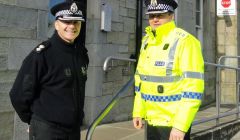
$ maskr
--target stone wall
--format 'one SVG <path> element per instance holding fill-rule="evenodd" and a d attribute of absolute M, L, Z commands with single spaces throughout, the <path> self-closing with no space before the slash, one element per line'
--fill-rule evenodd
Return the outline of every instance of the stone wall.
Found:
<path fill-rule="evenodd" d="M 217 58 L 219 58 L 222 56 L 235 56 L 239 55 L 238 53 L 237 42 L 238 44 L 237 38 L 238 34 L 237 32 L 237 28 L 239 23 L 237 21 L 237 15 L 226 15 L 222 16 L 218 16 L 216 17 L 217 27 L 217 33 L 216 31 L 217 37 Z M 220 84 L 221 88 L 220 89 L 221 99 L 221 103 L 224 104 L 232 104 L 236 103 L 236 98 L 237 86 L 236 82 L 237 78 L 236 71 L 225 68 L 224 68 L 220 70 Z M 238 59 L 236 58 L 224 58 L 226 59 L 222 59 L 221 63 L 222 65 L 226 65 L 234 67 L 238 67 Z"/>
<path fill-rule="evenodd" d="M 120 57 L 129 58 L 131 54 L 135 54 L 135 36 L 136 4 L 136 0 L 93 0 L 87 2 L 87 22 L 86 27 L 87 31 L 86 36 L 86 45 L 89 51 L 90 63 L 88 72 L 88 76 L 86 92 L 85 109 L 85 122 L 88 126 L 112 98 L 117 92 L 129 79 L 129 74 L 124 74 L 123 70 L 127 68 L 128 70 L 128 63 L 118 62 L 120 61 L 114 61 L 113 64 L 114 67 L 107 73 L 103 71 L 103 64 L 105 59 L 109 56 L 116 56 Z M 109 122 L 129 119 L 131 115 L 132 103 L 133 87 L 126 96 L 128 97 L 122 99 L 119 103 L 104 120 L 103 122 Z M 101 16 L 100 16 L 102 4 L 110 6 L 112 10 L 111 23 L 111 32 L 105 32 L 100 30 L 101 20 Z M 133 72 L 133 67 L 131 67 L 131 71 Z"/>
<path fill-rule="evenodd" d="M 47 27 L 47 18 L 48 0 L 0 0 L 0 64 L 0 126 L 0 140 L 10 140 L 14 139 L 21 140 L 26 140 L 26 125 L 21 122 L 17 117 L 11 105 L 9 97 L 9 91 L 16 76 L 17 71 L 21 64 L 24 57 L 40 42 L 44 39 L 46 39 Z M 20 128 L 24 127 L 24 129 Z"/>

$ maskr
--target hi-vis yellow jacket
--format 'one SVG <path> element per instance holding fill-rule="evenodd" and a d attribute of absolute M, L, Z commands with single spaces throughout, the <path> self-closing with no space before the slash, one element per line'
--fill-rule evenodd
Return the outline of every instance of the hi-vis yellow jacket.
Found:
<path fill-rule="evenodd" d="M 204 89 L 204 62 L 203 60 L 200 42 L 190 34 L 180 28 L 176 28 L 174 21 L 171 21 L 157 28 L 154 35 L 150 26 L 146 28 L 146 35 L 142 40 L 142 45 L 136 72 L 135 75 L 135 96 L 133 112 L 133 117 L 141 117 L 148 121 L 149 124 L 156 126 L 169 126 L 174 127 L 185 132 L 187 132 L 199 108 Z"/>

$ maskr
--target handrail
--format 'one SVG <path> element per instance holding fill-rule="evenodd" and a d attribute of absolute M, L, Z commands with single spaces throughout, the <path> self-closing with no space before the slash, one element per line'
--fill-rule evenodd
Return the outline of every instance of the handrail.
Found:
<path fill-rule="evenodd" d="M 217 79 L 216 84 L 218 84 L 216 92 L 216 95 L 218 95 L 216 98 L 216 102 L 217 114 L 218 116 L 222 115 L 220 114 L 221 94 L 220 79 L 221 78 L 220 74 L 220 70 L 221 66 L 220 69 L 218 66 L 217 69 L 217 77 L 216 77 Z M 236 102 L 236 106 L 240 105 L 239 104 L 239 82 L 238 77 L 239 68 L 235 68 L 237 76 L 236 81 L 236 82 L 238 85 L 235 86 L 238 86 L 236 91 L 236 95 L 237 99 Z M 228 56 L 224 55 L 226 56 L 221 56 L 218 61 L 218 64 L 221 65 L 222 60 L 228 58 L 233 58 L 238 60 L 240 57 L 240 56 Z M 237 112 L 238 111 L 236 114 L 236 118 L 240 117 L 239 116 L 239 107 L 236 108 L 238 108 Z M 216 120 L 217 126 L 219 123 L 219 118 L 217 118 Z"/>
<path fill-rule="evenodd" d="M 126 93 L 126 92 L 131 85 L 132 87 L 132 85 L 134 81 L 134 77 L 131 77 L 131 78 L 120 90 L 113 98 L 110 102 L 103 110 L 93 122 L 90 126 L 87 132 L 86 140 L 91 140 L 92 136 L 93 133 L 96 127 L 104 118 L 110 111 L 119 100 L 122 94 Z M 220 114 L 220 104 L 219 97 L 217 97 L 216 108 L 217 106 L 217 115 L 215 116 L 204 118 L 203 119 L 194 121 L 192 125 L 197 125 L 201 123 L 203 123 L 214 120 L 217 120 L 217 126 L 218 124 L 218 119 L 221 118 L 232 115 L 237 114 L 237 118 L 240 111 L 239 107 L 237 110 L 238 111 L 223 113 Z M 236 67 L 229 66 L 218 64 L 206 62 L 203 63 L 206 65 L 214 66 L 218 68 L 217 73 L 217 81 L 215 82 L 219 82 L 220 75 L 219 68 L 224 68 L 233 69 L 237 71 L 240 70 L 240 68 Z M 136 60 L 134 59 L 120 58 L 112 56 L 110 56 L 106 58 L 103 66 L 103 70 L 106 71 L 108 70 L 108 64 L 110 61 L 111 60 L 119 60 L 132 62 L 136 62 Z M 221 58 L 220 56 L 219 62 L 220 64 L 221 59 L 226 58 L 240 58 L 240 56 L 235 56 L 237 57 L 231 56 L 222 56 Z M 238 90 L 237 91 L 236 95 L 237 93 L 237 97 L 239 97 L 238 92 L 240 91 Z M 238 83 L 238 88 L 239 89 L 240 85 L 240 83 Z M 239 103 L 238 99 L 236 105 L 240 104 Z M 217 91 L 216 93 L 216 97 L 218 95 Z"/>
<path fill-rule="evenodd" d="M 86 140 L 91 140 L 92 136 L 93 133 L 96 127 L 103 119 L 110 111 L 113 107 L 118 101 L 122 95 L 122 94 L 126 93 L 130 86 L 132 86 L 132 85 L 134 81 L 134 77 L 131 77 L 131 78 L 120 90 L 113 98 L 110 102 L 103 110 L 93 122 L 90 126 L 87 132 Z"/>
<path fill-rule="evenodd" d="M 110 60 L 119 60 L 132 62 L 136 62 L 136 59 L 134 59 L 122 58 L 118 57 L 110 56 L 106 58 L 103 65 L 103 70 L 106 72 L 108 69 L 108 64 Z"/>
<path fill-rule="evenodd" d="M 206 62 L 204 62 L 204 64 L 213 66 L 218 67 L 231 69 L 240 70 L 240 68 L 233 67 L 219 64 L 212 63 Z"/>
<path fill-rule="evenodd" d="M 204 118 L 203 118 L 200 120 L 198 120 L 194 121 L 192 125 L 197 125 L 201 123 L 210 122 L 208 121 L 216 120 L 216 124 L 219 125 L 219 118 L 221 118 L 236 114 L 238 118 L 238 114 L 240 113 L 239 108 L 234 112 L 220 113 L 220 97 L 221 99 L 220 94 L 219 96 L 221 90 L 219 85 L 220 85 L 220 68 L 224 68 L 236 70 L 238 72 L 240 69 L 240 68 L 236 67 L 229 66 L 223 65 L 221 65 L 221 60 L 225 58 L 240 58 L 240 56 L 221 56 L 219 59 L 218 64 L 213 63 L 203 62 L 207 65 L 208 65 L 217 67 L 217 71 L 216 84 L 218 84 L 216 87 L 216 103 L 217 115 L 215 116 Z M 239 101 L 237 99 L 236 106 L 240 105 L 239 104 Z M 238 96 L 239 91 L 238 90 L 236 92 L 237 97 L 239 97 L 239 94 Z M 236 88 L 239 89 L 240 85 L 238 82 L 238 88 Z"/>

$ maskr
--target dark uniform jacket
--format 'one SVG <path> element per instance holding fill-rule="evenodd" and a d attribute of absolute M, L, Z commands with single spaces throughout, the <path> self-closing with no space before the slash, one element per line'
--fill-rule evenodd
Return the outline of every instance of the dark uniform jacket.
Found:
<path fill-rule="evenodd" d="M 16 111 L 23 122 L 29 123 L 33 114 L 48 122 L 55 123 L 68 127 L 72 127 L 77 124 L 81 125 L 84 114 L 83 110 L 85 93 L 85 83 L 87 79 L 87 68 L 89 61 L 87 51 L 84 46 L 79 46 L 75 44 L 69 44 L 65 42 L 55 33 L 48 41 L 44 42 L 33 50 L 24 60 L 10 93 L 11 102 Z"/>

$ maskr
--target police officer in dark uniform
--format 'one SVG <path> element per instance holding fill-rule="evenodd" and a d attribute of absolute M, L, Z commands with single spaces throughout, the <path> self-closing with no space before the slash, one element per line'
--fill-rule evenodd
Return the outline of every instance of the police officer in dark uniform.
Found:
<path fill-rule="evenodd" d="M 85 86 L 87 78 L 87 68 L 89 61 L 86 48 L 75 40 L 79 35 L 81 29 L 81 25 L 84 20 L 82 12 L 80 8 L 82 7 L 81 3 L 74 1 L 65 1 L 52 7 L 51 12 L 56 18 L 54 25 L 56 30 L 50 39 L 37 46 L 24 60 L 10 93 L 11 102 L 17 113 L 22 121 L 29 124 L 29 140 L 80 140 L 80 128 L 84 116 L 83 107 L 84 109 Z"/>

